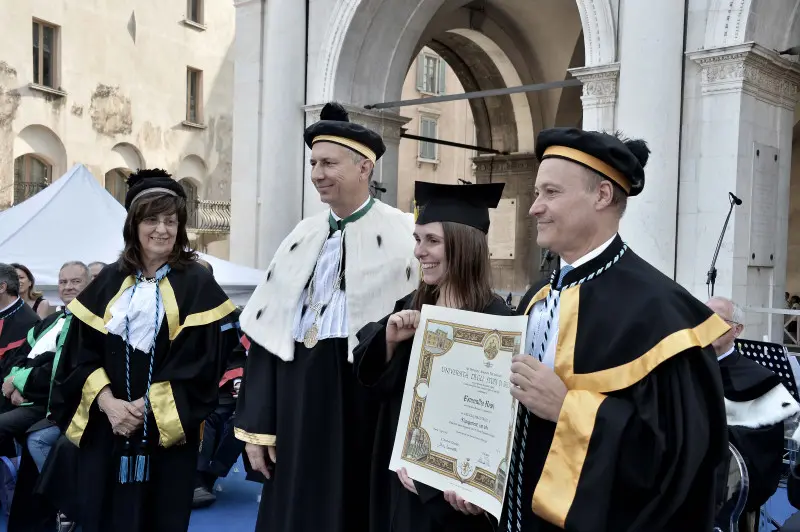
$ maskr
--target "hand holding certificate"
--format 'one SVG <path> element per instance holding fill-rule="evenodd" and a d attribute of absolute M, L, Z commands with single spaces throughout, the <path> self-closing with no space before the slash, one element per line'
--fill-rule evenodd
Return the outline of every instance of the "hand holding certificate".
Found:
<path fill-rule="evenodd" d="M 522 351 L 527 324 L 527 316 L 498 316 L 425 305 L 422 309 L 412 348 L 400 417 L 390 467 L 394 471 L 405 467 L 409 477 L 442 491 L 453 491 L 467 501 L 482 508 L 499 519 L 503 503 L 516 419 L 517 401 L 511 396 L 509 379 L 512 357 Z"/>

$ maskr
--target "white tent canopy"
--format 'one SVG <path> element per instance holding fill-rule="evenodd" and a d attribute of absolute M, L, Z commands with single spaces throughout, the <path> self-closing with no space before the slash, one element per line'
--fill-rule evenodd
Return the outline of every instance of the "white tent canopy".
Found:
<path fill-rule="evenodd" d="M 122 230 L 127 212 L 98 182 L 85 166 L 79 164 L 71 168 L 66 174 L 49 186 L 24 202 L 0 213 L 0 262 L 25 264 L 35 276 L 37 288 L 44 291 L 51 302 L 58 302 L 57 289 L 59 268 L 67 261 L 78 260 L 88 264 L 94 261 L 109 263 L 115 261 L 123 248 Z M 246 303 L 256 286 L 263 278 L 264 272 L 203 254 L 199 255 L 213 266 L 215 279 L 237 305 Z"/>

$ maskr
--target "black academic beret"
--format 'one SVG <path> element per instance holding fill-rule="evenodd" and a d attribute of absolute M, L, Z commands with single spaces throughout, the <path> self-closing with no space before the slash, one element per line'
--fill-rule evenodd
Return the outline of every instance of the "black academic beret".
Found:
<path fill-rule="evenodd" d="M 304 135 L 305 144 L 310 148 L 317 142 L 332 142 L 348 148 L 362 155 L 374 163 L 385 153 L 386 149 L 381 136 L 375 132 L 363 126 L 350 122 L 348 113 L 340 104 L 331 102 L 325 105 L 321 111 L 320 120 L 306 129 Z"/>
<path fill-rule="evenodd" d="M 541 131 L 537 139 L 536 148 L 536 155 L 539 161 L 552 157 L 566 159 L 591 169 L 619 186 L 630 196 L 634 196 L 642 192 L 645 182 L 644 167 L 648 160 L 650 152 L 645 141 L 625 139 L 616 134 L 593 131 L 586 131 L 576 128 L 552 128 Z"/>
<path fill-rule="evenodd" d="M 153 193 L 162 193 L 180 197 L 186 199 L 186 193 L 181 184 L 172 179 L 170 174 L 161 169 L 144 169 L 136 171 L 130 175 L 127 182 L 129 188 L 125 198 L 125 207 L 128 211 L 135 200 L 146 195 Z"/>
<path fill-rule="evenodd" d="M 416 223 L 422 225 L 435 222 L 454 222 L 474 227 L 487 234 L 490 223 L 488 209 L 497 207 L 502 195 L 504 183 L 473 184 L 458 185 L 452 184 L 442 184 L 420 181 L 415 181 L 415 199 L 418 211 Z"/>

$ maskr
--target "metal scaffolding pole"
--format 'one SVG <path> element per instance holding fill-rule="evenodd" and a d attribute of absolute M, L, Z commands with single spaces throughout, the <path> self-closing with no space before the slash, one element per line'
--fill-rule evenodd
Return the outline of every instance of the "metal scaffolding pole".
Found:
<path fill-rule="evenodd" d="M 507 152 L 502 152 L 498 150 L 494 149 L 448 141 L 434 138 L 415 135 L 407 133 L 403 131 L 400 136 L 404 138 L 443 145 L 459 148 L 474 150 L 479 152 L 497 154 L 507 154 Z"/>
<path fill-rule="evenodd" d="M 581 81 L 577 79 L 568 80 L 535 84 L 504 88 L 470 92 L 459 94 L 446 95 L 397 101 L 372 104 L 364 106 L 367 109 L 378 109 L 395 108 L 414 105 L 470 99 L 474 99 L 488 97 L 540 91 L 578 86 L 582 85 Z"/>

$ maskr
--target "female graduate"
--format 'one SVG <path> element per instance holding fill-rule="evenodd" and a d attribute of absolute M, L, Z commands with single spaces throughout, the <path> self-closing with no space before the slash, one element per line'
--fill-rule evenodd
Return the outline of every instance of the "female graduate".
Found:
<path fill-rule="evenodd" d="M 419 210 L 414 234 L 416 241 L 415 254 L 422 267 L 422 279 L 418 289 L 397 302 L 393 313 L 377 323 L 370 323 L 358 333 L 360 343 L 354 351 L 355 369 L 359 381 L 383 397 L 373 456 L 370 519 L 370 532 L 396 532 L 493 531 L 493 522 L 487 514 L 462 500 L 457 501 L 472 515 L 466 515 L 455 510 L 448 501 L 456 501 L 455 492 L 444 493 L 410 479 L 404 469 L 394 473 L 388 469 L 403 397 L 403 393 L 413 340 L 422 305 L 428 304 L 498 315 L 512 315 L 511 309 L 492 291 L 487 236 L 489 225 L 488 209 L 497 207 L 503 188 L 503 183 L 479 185 L 444 185 L 417 181 L 415 188 L 415 197 Z"/>
<path fill-rule="evenodd" d="M 143 170 L 129 177 L 125 206 L 128 212 L 123 231 L 125 245 L 116 267 L 108 267 L 67 307 L 74 316 L 56 373 L 52 414 L 70 442 L 79 447 L 76 482 L 67 483 L 82 499 L 79 515 L 73 515 L 85 531 L 176 532 L 188 530 L 202 422 L 216 407 L 218 383 L 222 373 L 221 353 L 229 352 L 237 341 L 235 330 L 222 331 L 221 322 L 235 308 L 206 268 L 197 263 L 195 254 L 188 249 L 186 198 L 183 188 L 162 170 Z"/>

